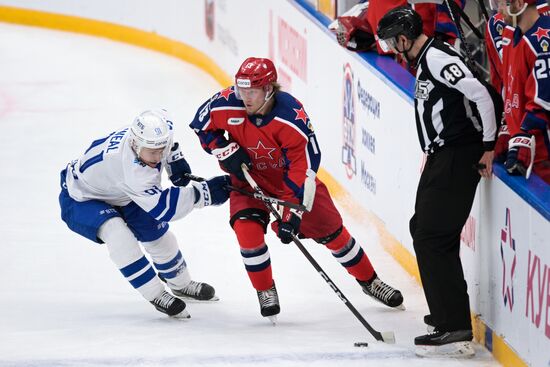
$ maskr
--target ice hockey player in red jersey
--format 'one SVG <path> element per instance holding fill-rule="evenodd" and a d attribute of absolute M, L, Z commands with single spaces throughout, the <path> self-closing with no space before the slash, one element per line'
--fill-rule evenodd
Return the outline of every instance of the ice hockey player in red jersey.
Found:
<path fill-rule="evenodd" d="M 504 29 L 506 26 L 503 15 L 497 12 L 487 21 L 485 37 L 486 46 L 490 69 L 490 80 L 492 85 L 497 91 L 501 92 L 502 88 L 502 70 L 501 72 L 502 64 L 502 36 Z"/>
<path fill-rule="evenodd" d="M 293 237 L 310 238 L 327 247 L 335 258 L 358 282 L 364 292 L 390 307 L 402 308 L 403 298 L 400 292 L 380 280 L 363 249 L 346 229 L 325 185 L 316 176 L 320 163 L 321 153 L 310 120 L 301 103 L 291 95 L 280 90 L 275 67 L 270 59 L 250 57 L 244 61 L 235 76 L 235 85 L 216 93 L 199 108 L 190 126 L 198 134 L 203 148 L 218 159 L 222 168 L 230 174 L 233 186 L 251 190 L 243 175 L 242 164 L 248 166 L 251 175 L 265 193 L 283 200 L 304 205 L 308 210 L 302 212 L 285 207 L 282 214 L 282 221 L 272 223 L 272 228 L 283 243 L 290 243 Z M 262 316 L 273 319 L 280 311 L 278 296 L 272 274 L 270 254 L 264 238 L 269 221 L 269 214 L 263 202 L 234 191 L 230 194 L 230 223 L 237 237 L 244 265 L 253 286 L 257 292 Z"/>
<path fill-rule="evenodd" d="M 508 127 L 510 138 L 508 145 L 508 150 L 504 164 L 509 173 L 522 175 L 529 177 L 531 169 L 546 182 L 550 184 L 550 163 L 549 159 L 550 151 L 549 135 L 550 127 L 550 52 L 550 17 L 539 13 L 545 10 L 544 4 L 537 4 L 537 0 L 516 0 L 505 2 L 501 0 L 499 9 L 507 25 L 504 29 L 502 37 L 502 69 L 505 121 Z M 499 136 L 499 140 L 506 139 L 506 136 Z"/>

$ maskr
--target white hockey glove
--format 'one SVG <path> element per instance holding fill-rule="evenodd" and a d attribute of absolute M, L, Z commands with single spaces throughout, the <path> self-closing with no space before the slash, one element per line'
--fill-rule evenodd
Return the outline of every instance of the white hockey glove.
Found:
<path fill-rule="evenodd" d="M 221 176 L 217 176 L 205 181 L 197 182 L 191 182 L 195 193 L 195 197 L 194 208 L 202 208 L 206 206 L 216 206 L 221 205 L 228 200 L 230 191 L 227 186 L 231 184 L 230 176 L 226 175 Z"/>
<path fill-rule="evenodd" d="M 533 167 L 535 155 L 535 137 L 527 133 L 520 133 L 513 136 L 510 140 L 508 146 L 508 153 L 504 165 L 509 174 L 514 175 L 521 175 L 529 178 Z"/>
<path fill-rule="evenodd" d="M 185 175 L 192 173 L 191 169 L 182 152 L 179 147 L 179 143 L 176 142 L 172 147 L 166 161 L 167 161 L 166 169 L 170 179 L 174 186 L 187 186 L 191 180 Z"/>

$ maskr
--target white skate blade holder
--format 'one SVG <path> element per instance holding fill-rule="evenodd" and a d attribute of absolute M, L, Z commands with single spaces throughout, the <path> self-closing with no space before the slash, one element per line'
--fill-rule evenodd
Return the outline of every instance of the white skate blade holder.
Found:
<path fill-rule="evenodd" d="M 266 316 L 272 324 L 274 326 L 276 326 L 277 320 L 277 315 L 273 315 L 271 316 Z"/>
<path fill-rule="evenodd" d="M 475 351 L 472 345 L 472 342 L 466 341 L 458 342 L 436 346 L 428 345 L 417 345 L 415 349 L 415 354 L 420 357 L 429 358 L 460 358 L 458 359 L 466 358 L 470 358 L 475 355 Z"/>
<path fill-rule="evenodd" d="M 191 317 L 189 313 L 185 308 L 183 311 L 175 315 L 169 317 L 171 318 L 179 320 L 183 320 L 190 319 Z"/>

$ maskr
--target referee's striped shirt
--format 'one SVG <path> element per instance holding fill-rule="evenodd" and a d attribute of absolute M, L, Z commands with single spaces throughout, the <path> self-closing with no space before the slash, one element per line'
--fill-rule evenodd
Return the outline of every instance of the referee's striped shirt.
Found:
<path fill-rule="evenodd" d="M 433 153 L 445 146 L 449 146 L 465 144 L 483 140 L 485 150 L 494 150 L 497 128 L 497 121 L 501 121 L 497 113 L 501 113 L 500 108 L 494 108 L 502 105 L 497 93 L 490 90 L 490 86 L 476 78 L 455 49 L 448 44 L 430 37 L 421 49 L 417 58 L 417 74 L 415 90 L 415 113 L 418 135 L 422 149 L 429 154 Z"/>

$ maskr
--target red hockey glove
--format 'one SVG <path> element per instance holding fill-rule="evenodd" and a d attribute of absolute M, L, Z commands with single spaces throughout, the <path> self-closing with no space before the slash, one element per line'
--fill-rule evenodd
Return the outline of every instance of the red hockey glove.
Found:
<path fill-rule="evenodd" d="M 508 151 L 508 146 L 510 138 L 510 134 L 507 126 L 504 122 L 500 128 L 497 135 L 497 139 L 494 151 L 495 151 L 495 161 L 502 163 L 506 160 Z"/>
<path fill-rule="evenodd" d="M 249 169 L 252 166 L 250 158 L 243 148 L 236 143 L 232 142 L 224 147 L 213 149 L 212 153 L 219 161 L 224 170 L 236 176 L 240 181 L 246 181 L 240 165 L 245 164 Z"/>
<path fill-rule="evenodd" d="M 272 223 L 272 229 L 276 232 L 282 243 L 288 244 L 298 235 L 301 222 L 301 218 L 303 212 L 292 209 L 285 207 L 282 216 L 282 220 Z"/>
<path fill-rule="evenodd" d="M 509 174 L 514 175 L 521 175 L 529 178 L 533 166 L 535 154 L 535 136 L 525 133 L 519 133 L 512 137 L 509 142 L 507 158 L 504 165 Z"/>

